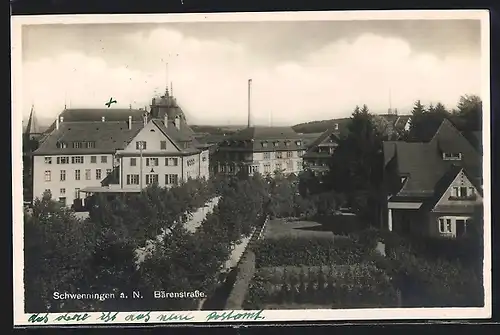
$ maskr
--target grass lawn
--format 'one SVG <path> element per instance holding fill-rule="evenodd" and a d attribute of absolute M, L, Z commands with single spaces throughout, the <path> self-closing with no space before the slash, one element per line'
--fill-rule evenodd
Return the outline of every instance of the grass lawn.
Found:
<path fill-rule="evenodd" d="M 287 237 L 315 237 L 334 238 L 333 232 L 324 228 L 324 226 L 316 222 L 308 221 L 302 221 L 288 222 L 279 218 L 274 220 L 270 220 L 267 224 L 264 237 L 268 239 L 273 239 Z"/>

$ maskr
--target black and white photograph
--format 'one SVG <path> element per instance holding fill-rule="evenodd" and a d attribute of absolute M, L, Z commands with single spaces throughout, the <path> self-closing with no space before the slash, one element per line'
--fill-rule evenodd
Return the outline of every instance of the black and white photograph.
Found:
<path fill-rule="evenodd" d="M 484 318 L 491 316 L 490 193 L 489 26 L 488 11 L 446 11 L 247 13 L 168 15 L 87 15 L 12 17 L 13 158 L 14 324 L 43 326 L 60 324 L 238 322 Z"/>

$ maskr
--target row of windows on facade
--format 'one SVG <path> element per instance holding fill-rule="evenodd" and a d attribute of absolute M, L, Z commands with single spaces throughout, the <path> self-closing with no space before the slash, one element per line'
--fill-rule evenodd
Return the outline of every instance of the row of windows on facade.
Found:
<path fill-rule="evenodd" d="M 45 181 L 48 182 L 52 181 L 52 171 L 48 170 L 46 170 L 44 174 L 45 176 Z M 85 180 L 92 180 L 92 170 L 90 169 L 86 169 L 85 172 Z M 95 172 L 95 179 L 97 180 L 101 180 L 102 178 L 102 170 L 100 169 L 96 169 Z M 66 181 L 66 170 L 61 170 L 60 173 L 60 181 Z M 74 176 L 75 180 L 81 180 L 81 170 L 75 170 L 75 172 Z M 106 175 L 109 175 L 112 171 L 112 169 L 106 169 Z"/>
<path fill-rule="evenodd" d="M 96 146 L 96 142 L 94 141 L 75 141 L 71 142 L 71 147 L 76 149 L 77 148 L 88 148 L 88 149 L 97 147 Z M 60 149 L 63 149 L 68 147 L 68 143 L 67 142 L 59 141 L 56 143 L 56 147 Z"/>
<path fill-rule="evenodd" d="M 281 171 L 285 170 L 292 171 L 294 170 L 294 166 L 293 161 L 290 161 L 285 165 L 281 163 L 276 163 L 274 171 L 277 170 Z M 238 166 L 234 164 L 230 164 L 228 165 L 220 165 L 220 172 L 230 172 L 228 173 L 236 172 L 237 168 L 239 170 L 243 168 Z M 268 163 L 263 165 L 264 173 L 269 173 L 274 172 L 271 168 L 271 164 Z M 260 172 L 259 166 L 256 165 L 252 166 L 248 166 L 249 172 L 254 173 Z M 302 166 L 300 162 L 296 162 L 296 170 L 301 170 Z"/>
<path fill-rule="evenodd" d="M 147 142 L 145 141 L 136 141 L 136 150 L 147 150 Z M 184 141 L 179 143 L 181 148 L 186 149 L 190 147 L 190 142 L 188 141 Z M 161 142 L 160 140 L 160 150 L 167 150 L 167 142 L 166 140 L 162 140 Z"/>
<path fill-rule="evenodd" d="M 304 150 L 300 150 L 298 151 L 284 151 L 268 152 L 264 152 L 263 155 L 263 159 L 265 160 L 276 159 L 291 158 L 296 157 L 295 152 L 299 158 L 304 154 Z M 226 155 L 226 159 L 229 160 L 250 160 L 253 158 L 252 154 L 248 154 L 236 152 L 227 152 Z"/>
<path fill-rule="evenodd" d="M 138 174 L 128 174 L 126 178 L 126 181 L 127 185 L 139 185 L 140 183 L 140 175 Z M 179 178 L 177 174 L 165 174 L 165 184 L 168 185 L 177 185 L 179 181 Z M 147 174 L 146 173 L 145 178 L 146 185 L 154 184 L 154 183 L 158 184 L 159 182 L 159 178 L 158 174 Z"/>
<path fill-rule="evenodd" d="M 74 198 L 78 199 L 79 197 L 80 199 L 80 188 L 75 188 Z M 59 194 L 61 195 L 59 196 L 65 196 L 66 194 L 66 188 L 60 188 Z M 45 189 L 45 192 L 47 192 L 51 194 L 52 196 L 52 191 L 49 189 Z"/>
<path fill-rule="evenodd" d="M 240 141 L 232 140 L 227 140 L 222 142 L 223 147 L 224 146 L 238 146 L 243 147 L 248 145 L 251 146 L 253 141 L 255 140 Z M 278 147 L 281 141 L 260 141 L 263 148 L 267 148 L 271 143 L 274 147 Z M 282 141 L 286 147 L 290 146 L 292 142 L 291 140 L 286 140 Z M 294 142 L 297 146 L 301 146 L 302 145 L 302 141 L 298 140 Z"/>
<path fill-rule="evenodd" d="M 179 159 L 175 157 L 173 158 L 165 158 L 164 161 L 165 166 L 178 166 L 179 164 Z M 159 158 L 152 157 L 148 157 L 147 159 L 146 157 L 146 166 L 159 166 Z M 191 166 L 195 164 L 196 160 L 192 158 L 186 161 L 187 166 Z M 130 158 L 130 166 L 137 166 L 137 158 Z M 206 161 L 206 156 L 202 156 L 202 161 Z"/>
<path fill-rule="evenodd" d="M 85 162 L 85 157 L 83 156 L 64 156 L 60 157 L 57 157 L 56 162 L 56 164 L 70 164 L 70 160 L 72 164 L 84 164 Z M 44 160 L 45 164 L 52 164 L 52 158 L 54 157 L 47 156 L 49 157 L 44 157 Z M 107 163 L 108 161 L 108 156 L 101 156 L 100 161 L 102 163 Z M 90 156 L 90 163 L 97 163 L 97 156 Z"/>

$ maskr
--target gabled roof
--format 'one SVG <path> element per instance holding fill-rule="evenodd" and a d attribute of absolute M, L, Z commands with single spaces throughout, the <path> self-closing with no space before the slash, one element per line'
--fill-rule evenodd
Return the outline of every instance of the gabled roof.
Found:
<path fill-rule="evenodd" d="M 231 150 L 233 148 L 256 151 L 276 151 L 299 150 L 304 148 L 304 144 L 301 136 L 290 127 L 269 127 L 257 126 L 243 129 L 229 136 L 220 143 L 219 148 Z"/>
<path fill-rule="evenodd" d="M 166 126 L 164 121 L 156 119 L 151 120 L 162 132 L 166 136 L 173 141 L 180 151 L 185 152 L 198 152 L 197 148 L 203 147 L 203 145 L 188 131 L 181 125 L 180 129 L 176 128 L 174 121 L 168 121 Z M 184 147 L 179 143 L 189 143 L 189 147 Z"/>
<path fill-rule="evenodd" d="M 471 177 L 467 170 L 461 166 L 453 164 L 449 168 L 443 175 L 440 179 L 436 184 L 434 194 L 424 202 L 422 209 L 430 210 L 435 207 L 438 202 L 448 189 L 459 173 L 463 172 L 482 197 L 483 195 L 482 190 L 478 184 L 476 179 Z"/>
<path fill-rule="evenodd" d="M 398 116 L 398 117 L 394 123 L 394 128 L 400 131 L 404 129 L 406 125 L 411 118 L 411 116 L 409 115 L 400 115 L 402 116 Z"/>
<path fill-rule="evenodd" d="M 38 155 L 82 154 L 103 153 L 112 153 L 119 149 L 123 149 L 136 135 L 143 126 L 143 122 L 131 122 L 131 129 L 128 128 L 128 122 L 123 121 L 89 122 L 64 122 L 59 125 L 59 129 L 53 130 L 33 154 Z M 73 148 L 73 142 L 93 142 L 95 147 L 91 148 Z M 58 148 L 58 143 L 67 143 L 67 148 Z"/>
<path fill-rule="evenodd" d="M 129 116 L 132 116 L 132 121 L 142 121 L 145 110 L 135 109 L 111 108 L 76 108 L 72 109 L 64 109 L 57 117 L 63 117 L 63 122 L 78 122 L 76 121 L 84 122 L 97 121 L 101 122 L 102 117 L 104 116 L 106 121 L 128 121 Z M 56 127 L 55 120 L 49 127 L 46 132 L 52 132 Z"/>
<path fill-rule="evenodd" d="M 432 197 L 439 189 L 442 183 L 446 184 L 448 174 L 458 173 L 462 168 L 469 174 L 478 177 L 474 178 L 468 178 L 475 183 L 481 174 L 482 163 L 480 154 L 474 150 L 470 144 L 462 135 L 448 120 L 444 120 L 430 142 L 417 142 L 387 141 L 383 143 L 384 161 L 386 167 L 392 160 L 396 160 L 397 171 L 401 177 L 408 177 L 394 198 L 405 198 L 410 199 L 416 197 L 423 197 L 427 196 Z M 463 158 L 459 161 L 449 161 L 443 160 L 443 152 L 458 153 L 463 153 Z"/>
<path fill-rule="evenodd" d="M 302 156 L 306 158 L 318 155 L 325 156 L 329 156 L 330 154 L 328 153 L 320 154 L 316 151 L 319 145 L 323 143 L 324 141 L 332 136 L 334 136 L 337 140 L 339 136 L 339 131 L 332 127 L 324 132 L 311 143 L 308 147 L 305 154 Z"/>

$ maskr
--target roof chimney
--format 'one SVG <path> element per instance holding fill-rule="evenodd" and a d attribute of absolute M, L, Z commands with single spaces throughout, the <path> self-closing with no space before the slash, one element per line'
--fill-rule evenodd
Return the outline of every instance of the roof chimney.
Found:
<path fill-rule="evenodd" d="M 132 116 L 128 116 L 128 128 L 130 131 L 132 124 Z"/>
<path fill-rule="evenodd" d="M 248 82 L 248 114 L 247 127 L 250 127 L 251 125 L 251 89 L 252 79 L 249 79 Z"/>
<path fill-rule="evenodd" d="M 59 120 L 60 122 L 59 115 L 56 119 L 56 128 L 58 131 L 59 127 Z"/>
<path fill-rule="evenodd" d="M 170 126 L 168 124 L 168 116 L 165 112 L 164 119 L 164 123 L 165 127 L 166 127 Z"/>
<path fill-rule="evenodd" d="M 63 123 L 64 119 L 64 118 L 65 117 L 61 116 L 58 118 L 60 119 L 60 123 Z"/>
<path fill-rule="evenodd" d="M 105 116 L 102 116 L 101 119 L 102 122 L 105 122 Z"/>

